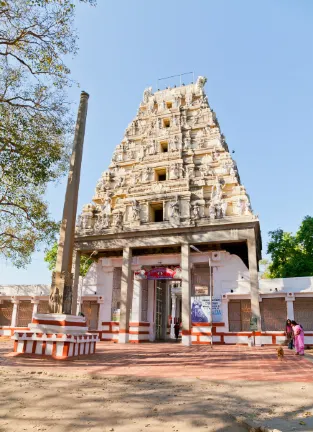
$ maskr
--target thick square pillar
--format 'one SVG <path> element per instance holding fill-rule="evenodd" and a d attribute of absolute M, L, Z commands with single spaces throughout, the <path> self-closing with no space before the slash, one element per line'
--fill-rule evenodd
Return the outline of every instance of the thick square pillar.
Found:
<path fill-rule="evenodd" d="M 131 276 L 132 274 L 131 270 L 132 256 L 132 249 L 126 246 L 123 250 L 122 272 L 121 281 L 121 290 L 120 311 L 119 334 L 119 343 L 127 343 L 129 338 L 129 321 L 130 309 L 131 297 L 130 299 L 131 292 L 132 280 Z"/>
<path fill-rule="evenodd" d="M 12 298 L 13 308 L 11 320 L 11 327 L 15 328 L 17 324 L 17 320 L 18 310 L 19 300 Z"/>
<path fill-rule="evenodd" d="M 79 285 L 80 265 L 81 254 L 79 250 L 74 250 L 73 255 L 72 270 L 73 276 L 72 297 L 71 314 L 76 316 L 77 312 L 78 293 Z"/>
<path fill-rule="evenodd" d="M 133 286 L 132 309 L 132 314 L 131 321 L 135 323 L 139 323 L 141 321 L 142 301 L 142 281 L 135 278 L 134 277 Z"/>
<path fill-rule="evenodd" d="M 175 339 L 175 329 L 174 329 L 176 318 L 176 298 L 177 298 L 176 294 L 172 293 L 171 292 L 172 304 L 172 309 L 171 313 L 172 317 L 171 322 L 171 328 L 170 337 L 173 339 Z"/>
<path fill-rule="evenodd" d="M 191 294 L 190 267 L 191 263 L 190 256 L 190 244 L 185 244 L 181 246 L 181 257 L 182 279 L 182 344 L 187 346 L 191 346 Z"/>
<path fill-rule="evenodd" d="M 256 244 L 254 230 L 248 240 L 248 255 L 249 265 L 250 283 L 251 305 L 251 318 L 257 321 L 257 327 L 258 331 L 261 331 L 261 317 L 259 301 L 259 289 L 258 276 L 257 255 Z"/>
<path fill-rule="evenodd" d="M 101 275 L 101 281 L 100 286 L 97 287 L 97 291 L 103 298 L 103 302 L 100 306 L 99 313 L 99 324 L 98 328 L 100 329 L 102 325 L 102 322 L 110 322 L 112 319 L 112 303 L 113 287 L 114 267 L 110 265 L 111 266 L 102 266 Z"/>
<path fill-rule="evenodd" d="M 291 298 L 286 297 L 287 313 L 287 319 L 294 320 L 294 301 L 295 299 L 293 295 Z"/>
<path fill-rule="evenodd" d="M 39 301 L 41 301 L 37 298 L 32 298 L 31 303 L 33 304 L 33 308 L 32 317 L 36 314 L 38 313 L 38 309 Z"/>

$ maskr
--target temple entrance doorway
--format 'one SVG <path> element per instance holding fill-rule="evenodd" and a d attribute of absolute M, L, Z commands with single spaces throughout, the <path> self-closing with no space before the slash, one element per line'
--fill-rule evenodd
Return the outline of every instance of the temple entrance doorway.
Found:
<path fill-rule="evenodd" d="M 165 326 L 166 320 L 166 290 L 167 292 L 166 282 L 159 279 L 156 283 L 156 340 L 160 341 L 161 340 L 165 340 L 166 336 Z"/>
<path fill-rule="evenodd" d="M 155 341 L 162 341 L 175 340 L 175 324 L 181 325 L 182 307 L 180 281 L 175 282 L 166 280 L 156 280 L 155 283 L 156 288 L 155 307 Z"/>

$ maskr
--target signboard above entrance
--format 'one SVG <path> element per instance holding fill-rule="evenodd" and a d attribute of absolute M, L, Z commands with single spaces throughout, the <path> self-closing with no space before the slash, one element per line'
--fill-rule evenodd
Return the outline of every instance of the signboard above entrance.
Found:
<path fill-rule="evenodd" d="M 172 268 L 166 267 L 157 267 L 149 270 L 141 269 L 140 271 L 136 271 L 135 274 L 135 279 L 160 280 L 164 280 L 181 279 L 181 268 L 179 267 Z"/>

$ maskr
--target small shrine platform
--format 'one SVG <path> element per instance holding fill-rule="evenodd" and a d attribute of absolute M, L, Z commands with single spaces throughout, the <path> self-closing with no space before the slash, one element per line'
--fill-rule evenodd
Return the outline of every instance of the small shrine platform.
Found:
<path fill-rule="evenodd" d="M 98 340 L 98 335 L 89 333 L 85 317 L 59 314 L 34 314 L 32 321 L 29 325 L 29 329 L 21 331 L 15 331 L 12 337 L 14 341 L 14 346 L 13 351 L 15 355 L 19 355 L 51 357 L 57 360 L 64 360 L 75 357 L 95 354 L 96 350 L 96 343 Z"/>

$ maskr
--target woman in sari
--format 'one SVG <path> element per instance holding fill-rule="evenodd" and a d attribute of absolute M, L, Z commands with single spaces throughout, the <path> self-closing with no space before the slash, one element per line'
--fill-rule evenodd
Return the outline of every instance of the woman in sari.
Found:
<path fill-rule="evenodd" d="M 291 321 L 292 329 L 293 327 L 294 336 L 294 340 L 296 355 L 304 355 L 304 334 L 303 329 L 300 325 L 295 322 L 297 321 Z"/>
<path fill-rule="evenodd" d="M 285 332 L 288 345 L 288 349 L 293 349 L 293 337 L 294 339 L 293 329 L 291 324 L 291 320 L 289 319 L 287 319 L 286 323 Z"/>

